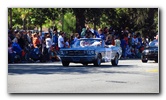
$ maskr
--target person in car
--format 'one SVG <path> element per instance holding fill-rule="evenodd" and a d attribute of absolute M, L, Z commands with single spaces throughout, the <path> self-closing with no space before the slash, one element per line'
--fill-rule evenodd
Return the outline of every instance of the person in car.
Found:
<path fill-rule="evenodd" d="M 103 41 L 96 41 L 92 44 L 90 45 L 92 46 L 101 46 L 102 42 Z"/>
<path fill-rule="evenodd" d="M 94 31 L 94 36 L 95 34 L 96 38 L 100 38 L 104 40 L 106 39 L 104 34 L 103 33 L 101 27 L 100 29 L 99 27 L 98 32 Z"/>

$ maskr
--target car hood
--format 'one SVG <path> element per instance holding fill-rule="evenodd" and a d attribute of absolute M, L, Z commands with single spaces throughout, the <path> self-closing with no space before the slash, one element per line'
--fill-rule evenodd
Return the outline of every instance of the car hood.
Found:
<path fill-rule="evenodd" d="M 158 50 L 158 47 L 147 47 L 149 48 L 145 48 L 145 50 Z"/>
<path fill-rule="evenodd" d="M 77 48 L 65 48 L 60 50 L 96 50 L 98 48 L 90 47 L 79 47 Z"/>

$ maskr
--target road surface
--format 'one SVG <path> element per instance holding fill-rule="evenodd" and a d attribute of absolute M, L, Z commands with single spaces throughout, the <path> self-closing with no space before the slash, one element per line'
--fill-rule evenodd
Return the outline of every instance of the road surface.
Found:
<path fill-rule="evenodd" d="M 147 63 L 142 63 L 141 60 L 120 60 L 118 66 L 112 66 L 111 63 L 102 63 L 101 67 L 96 67 L 91 64 L 87 66 L 84 66 L 81 64 L 70 63 L 70 67 L 63 67 L 61 63 L 62 62 L 43 63 L 39 63 L 17 64 L 9 64 L 8 67 L 8 93 L 159 93 L 159 64 L 154 62 L 155 61 L 150 61 Z"/>

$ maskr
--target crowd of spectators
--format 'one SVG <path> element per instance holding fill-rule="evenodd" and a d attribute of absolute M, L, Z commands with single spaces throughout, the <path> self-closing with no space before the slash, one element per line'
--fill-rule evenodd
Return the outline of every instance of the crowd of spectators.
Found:
<path fill-rule="evenodd" d="M 89 28 L 90 27 L 84 28 L 83 27 L 82 32 L 79 33 L 80 37 L 87 38 L 100 38 L 104 40 L 105 40 L 105 44 L 108 45 L 113 45 L 120 46 L 122 49 L 122 58 L 126 59 L 127 58 L 140 58 L 141 56 L 141 54 L 145 47 L 148 46 L 149 42 L 150 42 L 148 38 L 143 38 L 139 32 L 130 31 L 130 30 L 126 28 L 127 29 L 116 30 L 111 27 L 110 28 L 106 27 L 105 26 L 102 30 L 102 28 L 98 28 L 98 30 L 97 31 Z"/>
<path fill-rule="evenodd" d="M 77 33 L 71 34 L 70 37 L 67 37 L 65 32 L 60 31 L 59 33 L 56 28 L 51 32 L 47 32 L 49 33 L 43 32 L 37 32 L 39 31 L 34 32 L 29 30 L 12 30 L 12 29 L 8 31 L 8 54 L 9 60 L 8 58 L 9 63 L 14 63 L 14 56 L 15 58 L 14 52 L 18 52 L 18 56 L 19 54 L 20 56 L 21 61 L 25 61 L 27 60 L 26 55 L 28 51 L 27 48 L 28 47 L 31 49 L 37 48 L 39 49 L 41 53 L 40 62 L 54 61 L 58 61 L 60 60 L 58 56 L 58 51 L 63 48 L 70 48 L 72 44 L 73 44 L 80 38 L 100 38 L 104 40 L 106 45 L 111 45 L 120 46 L 122 49 L 122 58 L 126 59 L 129 58 L 139 58 L 141 57 L 141 53 L 144 49 L 145 45 L 146 47 L 150 41 L 146 38 L 141 38 L 141 34 L 139 32 L 135 33 L 127 29 L 121 30 L 114 30 L 111 26 L 110 28 L 106 27 L 102 29 L 103 28 L 99 28 L 96 30 L 94 30 L 87 26 L 86 28 L 82 28 L 82 30 Z M 18 49 L 14 49 L 14 45 L 15 46 L 17 45 Z M 30 60 L 30 58 L 27 59 Z"/>

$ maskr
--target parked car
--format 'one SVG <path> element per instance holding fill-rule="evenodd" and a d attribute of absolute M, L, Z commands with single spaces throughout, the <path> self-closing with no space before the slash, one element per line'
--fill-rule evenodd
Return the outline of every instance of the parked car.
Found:
<path fill-rule="evenodd" d="M 113 64 L 111 65 L 117 66 L 118 64 L 118 60 L 120 59 L 122 52 L 121 47 L 117 47 L 112 45 L 105 45 L 105 43 L 102 39 L 94 38 L 89 39 L 85 38 L 80 38 L 82 39 L 79 39 L 73 44 L 71 48 L 68 48 L 60 49 L 60 56 L 63 66 L 69 66 L 70 62 L 79 63 L 81 63 L 86 66 L 87 65 L 90 63 L 93 63 L 95 67 L 96 66 L 101 66 L 99 65 L 103 62 L 110 62 Z"/>
<path fill-rule="evenodd" d="M 155 60 L 153 61 L 158 62 L 158 40 L 153 40 L 153 41 L 149 43 L 149 47 L 148 45 L 142 53 L 141 59 L 143 63 L 147 63 L 149 59 L 150 60 Z"/>

